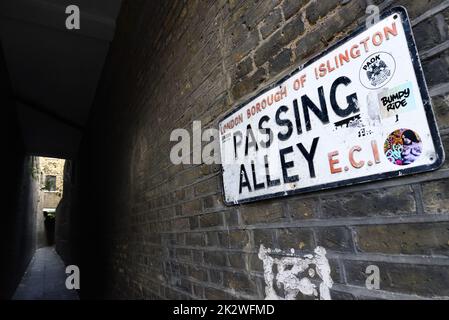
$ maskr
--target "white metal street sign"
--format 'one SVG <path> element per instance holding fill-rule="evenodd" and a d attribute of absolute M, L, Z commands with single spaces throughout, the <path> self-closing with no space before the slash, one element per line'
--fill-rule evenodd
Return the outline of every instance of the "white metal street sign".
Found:
<path fill-rule="evenodd" d="M 228 205 L 332 188 L 439 169 L 444 160 L 444 154 L 407 14 L 404 8 L 396 8 L 383 14 L 380 21 L 368 29 L 360 29 L 285 78 L 234 110 L 219 123 L 224 199 Z"/>

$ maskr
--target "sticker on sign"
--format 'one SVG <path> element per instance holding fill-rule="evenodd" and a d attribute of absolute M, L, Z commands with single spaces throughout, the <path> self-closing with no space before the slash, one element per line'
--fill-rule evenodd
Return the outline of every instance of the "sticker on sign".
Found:
<path fill-rule="evenodd" d="M 219 125 L 224 197 L 225 203 L 229 205 L 338 187 L 429 171 L 439 168 L 444 160 L 444 154 L 407 13 L 403 7 L 397 7 L 383 14 L 379 22 L 368 29 L 362 28 L 295 71 L 288 76 L 238 107 L 222 120 Z"/>

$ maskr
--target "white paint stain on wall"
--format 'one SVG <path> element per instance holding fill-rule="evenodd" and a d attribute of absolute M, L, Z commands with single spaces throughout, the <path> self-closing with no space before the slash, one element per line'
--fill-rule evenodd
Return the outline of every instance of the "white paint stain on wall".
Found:
<path fill-rule="evenodd" d="M 295 250 L 291 248 L 291 254 L 285 254 L 279 249 L 268 249 L 261 245 L 259 251 L 258 257 L 263 261 L 264 271 L 266 300 L 294 300 L 300 292 L 305 296 L 311 296 L 321 300 L 331 300 L 330 293 L 330 289 L 334 285 L 330 275 L 331 271 L 329 263 L 326 257 L 326 250 L 322 247 L 318 247 L 314 250 L 314 254 L 310 254 L 299 257 L 295 255 Z M 283 289 L 283 296 L 278 293 Z"/>

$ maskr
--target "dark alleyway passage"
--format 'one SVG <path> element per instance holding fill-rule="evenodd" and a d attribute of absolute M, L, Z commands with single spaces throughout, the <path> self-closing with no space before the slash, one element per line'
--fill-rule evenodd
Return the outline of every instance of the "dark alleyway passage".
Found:
<path fill-rule="evenodd" d="M 76 291 L 66 289 L 65 283 L 66 277 L 64 264 L 56 252 L 53 247 L 44 247 L 37 250 L 22 280 L 13 297 L 14 300 L 36 300 L 40 299 L 49 300 L 79 300 Z"/>

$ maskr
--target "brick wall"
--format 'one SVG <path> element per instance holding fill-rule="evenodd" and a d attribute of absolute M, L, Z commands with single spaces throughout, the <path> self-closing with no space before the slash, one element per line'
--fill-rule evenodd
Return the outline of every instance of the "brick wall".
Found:
<path fill-rule="evenodd" d="M 118 21 L 117 30 L 103 74 L 90 122 L 89 131 L 83 142 L 82 163 L 89 165 L 79 183 L 80 189 L 89 189 L 80 198 L 85 208 L 79 219 L 91 229 L 84 235 L 95 248 L 85 246 L 85 270 L 94 263 L 97 275 L 109 279 L 96 286 L 105 296 L 114 298 L 257 299 L 265 298 L 262 262 L 257 256 L 260 244 L 287 251 L 293 248 L 308 252 L 319 245 L 327 249 L 334 283 L 331 293 L 333 299 L 389 299 L 449 297 L 449 164 L 435 172 L 385 181 L 232 207 L 223 206 L 219 166 L 195 165 L 174 166 L 170 161 L 170 132 L 177 127 L 191 130 L 192 121 L 201 120 L 203 127 L 217 127 L 218 118 L 265 86 L 274 82 L 314 55 L 351 32 L 358 24 L 363 23 L 367 2 L 360 0 L 341 1 L 287 0 L 248 1 L 222 0 L 218 1 L 124 1 Z M 374 1 L 384 8 L 403 4 L 409 12 L 445 146 L 449 148 L 449 1 L 435 0 L 405 1 Z M 381 273 L 381 291 L 372 291 L 365 288 L 366 266 L 378 265 Z"/>
<path fill-rule="evenodd" d="M 71 228 L 73 227 L 70 214 L 71 206 L 72 202 L 73 186 L 72 174 L 73 170 L 73 164 L 71 160 L 66 160 L 64 164 L 63 176 L 64 186 L 64 193 L 56 208 L 55 233 L 55 237 L 56 251 L 59 253 L 63 260 L 67 265 L 72 264 L 70 259 L 72 255 L 71 245 L 73 245 L 71 238 Z"/>

